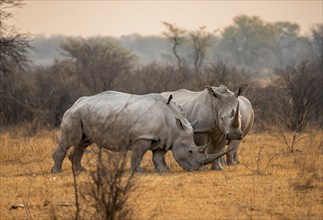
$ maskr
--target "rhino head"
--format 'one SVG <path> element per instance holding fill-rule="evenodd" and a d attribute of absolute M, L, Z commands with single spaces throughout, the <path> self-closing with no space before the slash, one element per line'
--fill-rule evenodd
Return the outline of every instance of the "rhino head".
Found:
<path fill-rule="evenodd" d="M 181 120 L 181 119 L 176 118 L 176 124 L 179 129 L 179 133 L 176 137 L 172 147 L 172 152 L 174 157 L 176 161 L 184 170 L 189 171 L 197 170 L 203 166 L 211 163 L 215 160 L 219 158 L 227 153 L 210 154 L 206 155 L 205 150 L 208 144 L 201 146 L 196 146 L 194 142 L 193 133 L 193 129 L 192 127 L 185 118 Z"/>
<path fill-rule="evenodd" d="M 248 86 L 244 84 L 234 93 L 230 91 L 224 86 L 220 86 L 219 89 L 225 92 L 220 92 L 216 89 L 211 87 L 207 87 L 208 91 L 215 97 L 216 101 L 212 103 L 217 103 L 213 107 L 214 115 L 216 123 L 217 121 L 218 128 L 225 136 L 227 140 L 241 140 L 243 137 L 243 133 L 241 130 L 241 117 L 239 108 L 239 104 L 238 97 L 245 89 Z"/>

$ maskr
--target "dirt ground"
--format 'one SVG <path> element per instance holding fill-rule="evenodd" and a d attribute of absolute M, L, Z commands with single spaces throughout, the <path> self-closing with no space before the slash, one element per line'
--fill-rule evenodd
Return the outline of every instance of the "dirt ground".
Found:
<path fill-rule="evenodd" d="M 317 132 L 306 136 L 297 143 L 295 152 L 291 153 L 283 142 L 273 135 L 269 134 L 250 134 L 242 142 L 239 149 L 239 154 L 241 163 L 237 166 L 225 166 L 225 171 L 216 171 L 208 170 L 193 172 L 185 172 L 177 165 L 170 152 L 165 156 L 172 171 L 161 174 L 154 172 L 150 151 L 146 155 L 141 163 L 146 172 L 134 175 L 133 181 L 135 188 L 129 193 L 128 207 L 132 210 L 131 219 L 323 219 L 323 132 Z M 64 173 L 53 174 L 49 171 L 53 164 L 51 155 L 56 143 L 59 132 L 44 131 L 33 137 L 27 137 L 14 132 L 0 132 L 0 219 L 72 219 L 75 213 L 73 179 L 70 163 L 66 158 L 63 164 Z M 86 168 L 90 167 L 94 159 L 92 147 L 88 149 L 83 161 Z M 88 176 L 88 170 L 77 176 L 80 182 Z"/>

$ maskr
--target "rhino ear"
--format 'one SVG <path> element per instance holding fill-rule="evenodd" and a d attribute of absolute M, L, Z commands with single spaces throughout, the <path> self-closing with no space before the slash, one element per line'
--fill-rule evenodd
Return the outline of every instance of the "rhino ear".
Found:
<path fill-rule="evenodd" d="M 241 85 L 240 85 L 239 89 L 234 93 L 236 97 L 241 96 L 239 95 L 243 95 L 243 93 L 247 90 L 245 89 L 249 86 L 247 84 L 243 84 Z"/>
<path fill-rule="evenodd" d="M 184 130 L 186 129 L 184 127 L 183 124 L 179 118 L 176 118 L 176 124 L 179 129 Z"/>
<path fill-rule="evenodd" d="M 187 126 L 178 118 L 176 118 L 176 124 L 178 128 L 185 131 L 189 130 L 189 128 L 187 128 Z"/>
<path fill-rule="evenodd" d="M 214 90 L 213 90 L 211 86 L 206 86 L 206 88 L 210 94 L 211 94 L 215 97 L 219 99 L 221 99 L 222 98 L 222 94 Z"/>

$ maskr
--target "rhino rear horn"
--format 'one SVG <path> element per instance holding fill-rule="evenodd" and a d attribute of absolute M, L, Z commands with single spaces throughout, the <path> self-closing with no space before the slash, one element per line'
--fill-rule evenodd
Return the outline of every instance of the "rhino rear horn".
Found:
<path fill-rule="evenodd" d="M 194 120 L 194 121 L 190 123 L 193 128 L 198 124 L 198 120 Z"/>
<path fill-rule="evenodd" d="M 200 146 L 198 146 L 198 152 L 203 153 L 204 153 L 206 149 L 209 144 L 208 142 L 207 144 Z"/>

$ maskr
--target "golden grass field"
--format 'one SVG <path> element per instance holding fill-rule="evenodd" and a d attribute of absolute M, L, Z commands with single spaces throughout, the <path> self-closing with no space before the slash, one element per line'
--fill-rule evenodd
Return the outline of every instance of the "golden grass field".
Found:
<path fill-rule="evenodd" d="M 268 134 L 250 134 L 245 138 L 240 146 L 239 153 L 241 164 L 233 167 L 226 167 L 224 172 L 208 170 L 193 172 L 185 172 L 176 163 L 169 152 L 167 156 L 167 161 L 171 169 L 169 173 L 159 174 L 154 171 L 149 151 L 141 164 L 146 169 L 144 174 L 135 174 L 133 181 L 135 185 L 129 196 L 128 205 L 132 210 L 131 219 L 323 219 L 323 132 L 317 132 L 301 140 L 297 145 L 297 151 L 293 153 L 288 152 L 287 147 L 275 136 Z M 75 213 L 74 202 L 73 179 L 70 162 L 66 159 L 63 164 L 64 173 L 52 174 L 50 170 L 53 164 L 51 153 L 55 146 L 59 132 L 44 131 L 33 137 L 26 137 L 18 132 L 0 132 L 0 215 L 0 219 L 72 219 Z M 94 157 L 90 147 L 82 162 L 87 169 Z M 88 171 L 77 176 L 80 181 L 88 175 Z M 24 204 L 25 208 L 10 209 L 13 205 Z"/>

